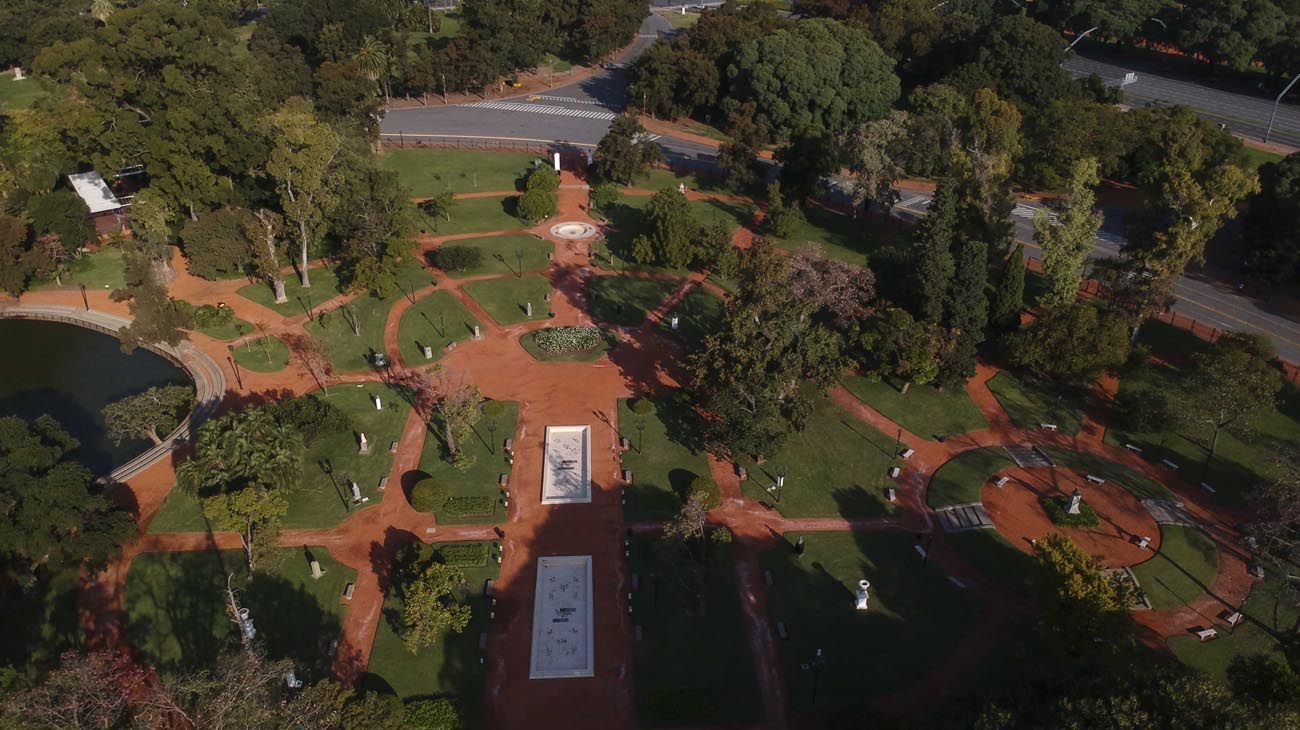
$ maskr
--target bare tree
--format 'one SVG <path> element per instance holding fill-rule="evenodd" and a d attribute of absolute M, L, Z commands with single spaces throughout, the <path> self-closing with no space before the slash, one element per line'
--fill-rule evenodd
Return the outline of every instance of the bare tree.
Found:
<path fill-rule="evenodd" d="M 478 388 L 467 381 L 462 373 L 453 373 L 445 369 L 441 369 L 437 372 L 438 388 L 442 396 L 438 406 L 443 422 L 444 434 L 449 454 L 453 463 L 462 468 L 468 467 L 467 456 L 460 447 L 460 443 L 468 434 L 481 415 L 481 405 L 484 399 Z"/>
<path fill-rule="evenodd" d="M 845 327 L 871 313 L 871 302 L 875 299 L 874 275 L 870 270 L 825 257 L 820 245 L 810 244 L 789 257 L 787 264 L 788 284 L 793 299 L 808 302 L 832 315 L 837 326 Z"/>
<path fill-rule="evenodd" d="M 333 366 L 325 349 L 318 341 L 308 335 L 302 334 L 286 334 L 282 337 L 293 356 L 309 373 L 328 396 L 328 382 L 333 370 Z"/>
<path fill-rule="evenodd" d="M 144 690 L 147 680 L 146 669 L 132 662 L 126 652 L 106 651 L 83 653 L 69 651 L 61 656 L 59 666 L 38 685 L 12 695 L 3 704 L 4 710 L 20 718 L 20 726 L 28 728 L 104 728 L 121 726 L 128 717 L 132 697 Z"/>

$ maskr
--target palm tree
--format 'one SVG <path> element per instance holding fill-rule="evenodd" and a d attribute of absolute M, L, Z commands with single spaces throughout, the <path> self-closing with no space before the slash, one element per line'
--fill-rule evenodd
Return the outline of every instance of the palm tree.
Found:
<path fill-rule="evenodd" d="M 280 423 L 265 409 L 252 408 L 205 423 L 198 431 L 195 454 L 177 468 L 178 484 L 192 494 L 205 490 L 227 491 L 253 484 L 274 488 L 289 488 L 295 485 L 300 475 L 303 443 L 300 433 L 290 425 Z"/>
<path fill-rule="evenodd" d="M 355 60 L 361 71 L 373 82 L 377 82 L 387 102 L 389 98 L 387 81 L 390 58 L 388 48 L 383 42 L 372 36 L 368 35 L 364 37 L 363 43 L 356 51 Z"/>
<path fill-rule="evenodd" d="M 116 7 L 111 0 L 92 0 L 90 13 L 100 24 L 106 24 L 108 18 L 115 12 Z"/>

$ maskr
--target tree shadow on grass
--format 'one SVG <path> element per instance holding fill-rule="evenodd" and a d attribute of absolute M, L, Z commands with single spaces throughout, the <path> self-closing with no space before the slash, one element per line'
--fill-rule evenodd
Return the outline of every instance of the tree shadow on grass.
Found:
<path fill-rule="evenodd" d="M 330 666 L 329 645 L 341 635 L 341 624 L 338 617 L 325 612 L 316 597 L 301 587 L 280 576 L 256 572 L 241 593 L 241 602 L 248 607 L 257 621 L 258 636 L 270 659 L 286 658 L 293 661 L 295 669 L 303 679 L 311 680 L 327 676 Z"/>
<path fill-rule="evenodd" d="M 177 674 L 213 665 L 221 653 L 237 644 L 235 625 L 227 616 L 227 574 L 235 574 L 236 587 L 241 581 L 242 566 L 220 551 L 211 550 L 200 552 L 142 556 L 135 561 L 127 581 L 126 598 L 127 633 L 136 649 L 163 674 Z M 261 611 L 252 611 L 254 620 L 259 622 L 264 618 Z"/>

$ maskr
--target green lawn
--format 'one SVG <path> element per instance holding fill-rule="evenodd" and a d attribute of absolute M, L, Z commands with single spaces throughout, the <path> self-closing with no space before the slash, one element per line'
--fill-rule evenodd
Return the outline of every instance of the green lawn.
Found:
<path fill-rule="evenodd" d="M 668 313 L 661 323 L 661 328 L 671 331 L 671 320 L 673 316 L 680 317 L 675 335 L 683 339 L 689 346 L 701 343 L 706 336 L 716 331 L 723 319 L 725 312 L 725 302 L 710 291 L 698 286 L 689 291 L 679 304 Z"/>
<path fill-rule="evenodd" d="M 552 293 L 551 281 L 544 276 L 529 273 L 521 277 L 510 277 L 474 282 L 465 285 L 463 289 L 499 324 L 508 326 L 528 321 L 544 320 L 549 318 L 550 304 L 545 298 Z M 528 302 L 532 304 L 533 313 L 531 317 L 526 315 L 526 306 Z"/>
<path fill-rule="evenodd" d="M 84 634 L 79 596 L 82 582 L 78 563 L 50 567 L 34 585 L 26 586 L 21 590 L 7 590 L 5 601 L 5 640 L 0 646 L 0 662 L 17 670 L 20 674 L 33 676 L 57 665 L 60 655 L 67 650 L 84 648 Z"/>
<path fill-rule="evenodd" d="M 995 529 L 973 529 L 944 535 L 944 540 L 958 552 L 986 578 L 1012 592 L 1024 596 L 1032 596 L 1038 569 L 1035 558 L 1015 547 Z"/>
<path fill-rule="evenodd" d="M 316 311 L 316 318 L 304 325 L 304 330 L 322 344 L 327 353 L 336 373 L 366 372 L 372 369 L 372 353 L 385 351 L 384 332 L 389 311 L 397 301 L 397 297 L 381 299 L 368 295 L 362 295 L 327 312 Z"/>
<path fill-rule="evenodd" d="M 724 223 L 731 232 L 751 222 L 754 214 L 754 208 L 750 204 L 724 200 L 708 199 L 690 201 L 690 207 L 695 218 L 701 225 L 712 226 L 718 223 Z"/>
<path fill-rule="evenodd" d="M 592 243 L 592 263 L 603 269 L 618 272 L 630 271 L 672 274 L 685 277 L 689 272 L 685 269 L 677 269 L 635 262 L 631 254 L 634 239 L 648 231 L 643 211 L 651 196 L 624 196 L 618 202 L 602 212 L 612 227 L 606 231 L 604 239 Z"/>
<path fill-rule="evenodd" d="M 222 341 L 229 341 L 237 339 L 252 332 L 254 328 L 250 323 L 237 317 L 232 317 L 231 321 L 221 325 L 204 327 L 197 330 L 203 334 Z"/>
<path fill-rule="evenodd" d="M 1190 484 L 1210 483 L 1216 491 L 1215 498 L 1228 504 L 1244 505 L 1252 490 L 1283 476 L 1283 469 L 1276 461 L 1276 455 L 1294 451 L 1300 444 L 1300 388 L 1287 384 L 1276 406 L 1258 417 L 1253 433 L 1232 433 L 1225 430 L 1220 435 L 1215 459 L 1207 463 L 1212 435 L 1208 427 L 1175 428 L 1169 431 L 1146 433 L 1129 431 L 1114 425 L 1105 434 L 1105 442 L 1115 445 L 1134 444 L 1143 449 L 1143 457 L 1156 462 L 1169 459 L 1180 465 L 1180 475 Z M 1184 386 L 1174 369 L 1162 364 L 1131 370 L 1121 381 L 1121 390 L 1160 390 L 1175 392 Z"/>
<path fill-rule="evenodd" d="M 83 255 L 68 262 L 68 274 L 62 278 L 62 288 L 76 288 L 83 285 L 89 290 L 110 290 L 123 288 L 124 282 L 123 251 L 117 248 L 102 248 L 96 251 Z M 34 285 L 32 289 L 56 288 L 61 286 L 51 279 Z M 0 86 L 6 81 L 0 76 Z"/>
<path fill-rule="evenodd" d="M 439 359 L 445 351 L 445 346 L 451 342 L 459 342 L 472 337 L 475 326 L 480 324 L 456 297 L 448 291 L 438 291 L 420 299 L 402 314 L 399 326 L 399 350 L 407 366 L 416 366 L 432 361 L 426 360 L 421 348 L 424 344 L 432 347 L 434 360 Z"/>
<path fill-rule="evenodd" d="M 1229 629 L 1221 616 L 1211 616 L 1202 621 L 1204 627 L 1216 626 L 1220 637 L 1211 642 L 1202 642 L 1189 631 L 1188 635 L 1170 638 L 1167 643 L 1174 655 L 1185 664 L 1222 680 L 1226 679 L 1228 666 L 1235 657 L 1266 653 L 1284 664 L 1288 663 L 1286 648 L 1281 639 L 1291 641 L 1297 619 L 1297 606 L 1292 594 L 1273 576 L 1264 582 L 1253 586 L 1242 610 L 1246 620 L 1235 628 Z"/>
<path fill-rule="evenodd" d="M 740 462 L 748 471 L 749 479 L 742 484 L 745 496 L 775 507 L 786 517 L 874 517 L 892 513 L 894 508 L 885 497 L 885 489 L 895 484 L 887 475 L 887 469 L 894 464 L 895 436 L 883 434 L 834 405 L 829 398 L 818 398 L 805 431 L 791 434 L 780 449 L 760 465 L 746 456 Z M 788 473 L 778 501 L 775 493 L 766 491 L 776 482 L 776 469 L 786 466 Z"/>
<path fill-rule="evenodd" d="M 843 379 L 843 386 L 861 400 L 916 435 L 930 440 L 987 428 L 988 424 L 965 390 L 959 387 L 942 390 L 926 385 L 913 385 L 905 395 L 901 393 L 901 385 L 886 379 L 875 380 L 868 378 L 855 376 Z"/>
<path fill-rule="evenodd" d="M 458 193 L 489 191 L 507 192 L 517 190 L 517 182 L 530 167 L 536 156 L 528 153 L 441 149 L 388 149 L 380 157 L 381 167 L 395 173 L 415 197 L 430 197 L 449 190 Z"/>
<path fill-rule="evenodd" d="M 498 564 L 489 558 L 477 565 L 460 565 L 468 580 L 461 598 L 472 607 L 472 619 L 463 632 L 446 634 L 442 640 L 413 654 L 406 649 L 400 637 L 403 604 L 400 585 L 389 590 L 378 625 L 367 674 L 362 677 L 359 685 L 364 689 L 391 692 L 404 699 L 436 697 L 454 697 L 459 699 L 466 728 L 480 727 L 483 709 L 483 683 L 486 670 L 479 660 L 479 635 L 491 631 L 489 598 L 484 595 L 485 580 L 497 578 Z M 435 552 L 435 546 L 421 546 L 421 552 L 429 556 Z M 458 543 L 442 543 L 438 548 Z"/>
<path fill-rule="evenodd" d="M 1016 464 L 1001 447 L 986 447 L 963 452 L 943 464 L 933 475 L 927 490 L 927 503 L 933 508 L 979 501 L 983 487 L 989 480 L 991 476 L 1004 469 L 1012 467 Z"/>
<path fill-rule="evenodd" d="M 269 336 L 250 341 L 235 348 L 233 355 L 234 359 L 242 368 L 256 372 L 277 372 L 283 369 L 288 365 L 290 354 L 286 345 L 278 337 Z"/>
<path fill-rule="evenodd" d="M 1056 465 L 1083 473 L 1096 475 L 1119 484 L 1140 499 L 1151 499 L 1174 500 L 1178 498 L 1167 487 L 1155 480 L 1131 469 L 1094 455 L 1053 447 L 1043 449 Z"/>
<path fill-rule="evenodd" d="M 762 718 L 762 708 L 750 645 L 742 624 L 740 596 L 729 546 L 712 546 L 705 559 L 698 561 L 677 545 L 657 544 L 650 538 L 635 538 L 632 545 L 631 570 L 639 576 L 641 588 L 634 596 L 632 622 L 641 629 L 642 639 L 634 644 L 635 666 L 634 672 L 638 722 L 641 727 L 754 724 Z"/>
<path fill-rule="evenodd" d="M 1188 331 L 1156 320 L 1149 320 L 1140 327 L 1138 342 L 1149 349 L 1152 355 L 1168 362 L 1177 364 L 1185 362 L 1192 354 L 1210 349 L 1210 344 Z"/>
<path fill-rule="evenodd" d="M 275 304 L 273 291 L 269 283 L 261 281 L 242 287 L 237 291 L 239 295 L 270 309 L 285 317 L 294 317 L 310 313 L 316 313 L 316 306 L 341 294 L 337 274 L 328 267 L 316 267 L 309 269 L 309 276 L 312 286 L 306 289 L 301 287 L 300 278 L 297 274 L 291 273 L 286 276 L 285 285 L 287 300 L 284 304 Z"/>
<path fill-rule="evenodd" d="M 1007 371 L 1002 371 L 987 384 L 989 388 L 1017 427 L 1029 430 L 1038 429 L 1042 423 L 1056 424 L 1061 432 L 1072 435 L 1080 431 L 1084 405 L 1084 396 L 1077 392 L 1067 391 L 1025 375 L 1018 377 Z"/>
<path fill-rule="evenodd" d="M 457 200 L 450 212 L 451 220 L 423 216 L 422 225 L 430 231 L 432 235 L 441 236 L 498 231 L 520 231 L 530 228 L 532 224 L 515 216 L 517 196 L 475 198 Z"/>
<path fill-rule="evenodd" d="M 855 220 L 845 215 L 814 204 L 805 208 L 805 219 L 790 237 L 782 238 L 773 237 L 773 241 L 783 248 L 792 251 L 799 250 L 811 242 L 819 243 L 826 257 L 865 267 L 870 255 L 881 245 L 882 225 L 878 218 L 860 218 Z"/>
<path fill-rule="evenodd" d="M 47 95 L 47 91 L 42 87 L 39 80 L 32 78 L 27 78 L 21 81 L 15 80 L 10 73 L 0 74 L 0 117 L 8 112 L 16 111 L 29 108 L 39 99 Z"/>
<path fill-rule="evenodd" d="M 648 313 L 665 300 L 682 283 L 678 281 L 654 279 L 641 279 L 618 276 L 600 276 L 589 279 L 589 313 L 595 320 L 625 326 L 638 326 L 644 321 Z"/>
<path fill-rule="evenodd" d="M 1181 607 L 1207 592 L 1217 575 L 1220 551 L 1214 540 L 1199 528 L 1181 525 L 1160 525 L 1161 541 L 1159 551 L 1153 558 L 1131 568 L 1154 610 L 1162 611 Z"/>
<path fill-rule="evenodd" d="M 524 333 L 519 339 L 519 343 L 524 350 L 536 360 L 544 362 L 593 362 L 607 355 L 618 343 L 617 335 L 609 331 L 602 331 L 602 344 L 595 349 L 584 352 L 562 353 L 557 354 L 544 351 L 536 343 L 535 337 L 539 329 Z"/>
<path fill-rule="evenodd" d="M 958 590 L 934 562 L 922 567 L 912 533 L 891 530 L 854 533 L 785 534 L 786 544 L 760 555 L 761 565 L 772 573 L 773 585 L 767 589 L 774 620 L 784 621 L 790 640 L 779 643 L 791 703 L 797 711 L 815 711 L 842 716 L 859 709 L 870 699 L 886 696 L 917 681 L 943 660 L 966 634 L 980 609 L 972 595 Z M 812 659 L 821 648 L 826 665 L 820 676 L 815 709 L 811 704 L 813 674 L 801 667 Z M 856 612 L 853 602 L 859 579 L 871 581 L 869 610 Z M 797 558 L 792 547 L 801 535 L 806 541 L 806 553 Z"/>
<path fill-rule="evenodd" d="M 1257 149 L 1247 146 L 1243 146 L 1243 152 L 1249 169 L 1256 169 L 1265 164 L 1281 161 L 1285 156 L 1275 153 Z"/>
<path fill-rule="evenodd" d="M 239 644 L 236 626 L 227 615 L 227 575 L 233 575 L 240 605 L 249 609 L 260 642 L 270 659 L 292 658 L 298 677 L 310 683 L 327 675 L 330 662 L 328 645 L 339 637 L 347 606 L 340 600 L 346 583 L 356 580 L 356 571 L 333 560 L 324 549 L 296 547 L 279 550 L 274 559 L 248 578 L 241 551 L 147 553 L 134 558 L 125 585 L 124 610 L 131 646 L 165 675 L 213 665 L 220 652 L 236 649 Z M 311 577 L 308 553 L 318 561 L 325 573 L 319 580 Z"/>
<path fill-rule="evenodd" d="M 702 177 L 688 173 L 681 173 L 671 170 L 654 168 L 646 171 L 635 179 L 633 187 L 648 190 L 657 191 L 667 188 L 675 188 L 680 184 L 684 183 L 688 189 L 703 191 L 719 191 L 724 189 L 710 177 Z"/>
<path fill-rule="evenodd" d="M 701 16 L 699 13 L 695 12 L 682 13 L 678 12 L 665 12 L 660 14 L 667 19 L 674 29 L 683 29 L 693 27 L 699 20 Z"/>
<path fill-rule="evenodd" d="M 514 274 L 543 271 L 549 267 L 554 248 L 552 242 L 531 235 L 516 234 L 445 242 L 442 246 L 460 246 L 480 249 L 482 256 L 482 264 L 462 271 L 450 271 L 446 273 L 453 278 L 461 278 L 492 274 Z"/>
<path fill-rule="evenodd" d="M 435 421 L 435 426 L 426 435 L 419 466 L 422 477 L 430 477 L 447 486 L 449 501 L 455 500 L 458 504 L 451 509 L 440 509 L 434 513 L 439 524 L 472 523 L 495 523 L 505 520 L 506 510 L 500 503 L 499 475 L 510 474 L 513 468 L 506 460 L 503 448 L 505 438 L 515 438 L 518 422 L 519 403 L 512 401 L 502 401 L 503 414 L 494 421 L 495 431 L 489 430 L 489 419 L 484 415 L 474 428 L 472 436 L 458 445 L 473 458 L 473 463 L 466 469 L 457 469 L 447 460 L 441 421 Z"/>
<path fill-rule="evenodd" d="M 630 410 L 630 399 L 620 399 L 618 407 L 619 435 L 629 439 L 632 448 L 623 454 L 622 467 L 633 472 L 634 482 L 626 491 L 625 519 L 632 521 L 671 518 L 681 506 L 681 497 L 695 476 L 710 476 L 708 460 L 700 445 L 700 434 L 690 412 L 668 398 L 654 400 L 656 411 L 642 420 Z M 637 423 L 644 422 L 644 429 L 638 432 Z"/>

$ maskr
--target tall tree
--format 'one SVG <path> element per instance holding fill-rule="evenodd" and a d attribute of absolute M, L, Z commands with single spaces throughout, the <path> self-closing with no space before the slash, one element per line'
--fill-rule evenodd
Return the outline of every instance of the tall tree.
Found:
<path fill-rule="evenodd" d="M 124 651 L 101 651 L 86 653 L 70 651 L 61 655 L 59 665 L 37 685 L 13 694 L 3 704 L 0 720 L 7 714 L 15 727 L 61 730 L 67 728 L 111 728 L 128 727 L 132 701 L 146 690 L 148 679 L 146 669 L 133 661 Z"/>
<path fill-rule="evenodd" d="M 824 178 L 839 168 L 839 149 L 833 137 L 827 130 L 811 126 L 803 126 L 791 132 L 789 141 L 777 150 L 775 157 L 781 165 L 780 182 L 787 199 L 800 205 L 823 190 Z"/>
<path fill-rule="evenodd" d="M 1220 338 L 1209 351 L 1193 355 L 1192 367 L 1187 376 L 1187 384 L 1175 393 L 1176 403 L 1185 421 L 1209 430 L 1208 462 L 1216 456 L 1220 434 L 1225 430 L 1249 434 L 1255 418 L 1273 406 L 1283 383 L 1282 376 L 1274 362 L 1276 356 L 1271 342 L 1259 334 L 1227 333 Z"/>
<path fill-rule="evenodd" d="M 944 318 L 946 296 L 955 273 L 955 265 L 952 253 L 958 222 L 957 216 L 956 181 L 951 178 L 943 178 L 939 182 L 927 214 L 920 224 L 913 253 L 913 274 L 915 278 L 915 310 L 919 319 L 932 324 L 939 324 Z"/>
<path fill-rule="evenodd" d="M 1025 264 L 1023 244 L 1017 244 L 1000 269 L 989 316 L 989 322 L 996 330 L 1009 331 L 1019 327 L 1020 317 L 1024 305 Z"/>
<path fill-rule="evenodd" d="M 988 300 L 986 290 L 988 283 L 988 246 L 981 240 L 967 238 L 957 242 L 953 256 L 954 274 L 946 299 L 947 325 L 956 335 L 956 346 L 945 353 L 941 369 L 941 379 L 949 385 L 964 381 L 975 374 L 977 353 L 976 349 L 985 339 L 985 330 L 988 323 Z"/>
<path fill-rule="evenodd" d="M 460 601 L 460 596 L 467 583 L 466 575 L 460 569 L 454 566 L 432 562 L 417 577 L 404 587 L 402 624 L 402 640 L 407 649 L 414 655 L 422 648 L 436 646 L 446 633 L 460 633 L 467 627 L 473 611 L 469 605 Z"/>
<path fill-rule="evenodd" d="M 863 366 L 868 372 L 884 377 L 896 378 L 902 381 L 901 393 L 906 394 L 912 384 L 924 385 L 934 380 L 938 375 L 939 353 L 942 342 L 939 329 L 935 324 L 915 320 L 905 309 L 889 307 L 878 311 L 864 323 L 859 346 L 863 356 Z"/>
<path fill-rule="evenodd" d="M 1243 240 L 1247 248 L 1246 270 L 1274 285 L 1283 285 L 1295 281 L 1300 271 L 1300 151 L 1280 161 L 1264 165 L 1260 169 L 1260 191 L 1251 197 L 1243 228 Z"/>
<path fill-rule="evenodd" d="M 854 203 L 869 209 L 873 204 L 886 216 L 900 197 L 894 183 L 904 175 L 899 146 L 904 142 L 908 127 L 908 116 L 906 112 L 895 110 L 887 117 L 860 125 L 850 134 L 844 146 L 844 152 L 854 183 Z"/>
<path fill-rule="evenodd" d="M 1055 210 L 1056 221 L 1041 211 L 1036 213 L 1034 221 L 1035 240 L 1042 250 L 1044 271 L 1047 290 L 1039 299 L 1044 306 L 1067 305 L 1075 300 L 1084 274 L 1085 262 L 1094 249 L 1096 235 L 1102 222 L 1102 214 L 1095 210 L 1095 188 L 1099 181 L 1096 160 L 1089 158 L 1074 163 L 1067 185 L 1066 198 Z"/>
<path fill-rule="evenodd" d="M 1042 578 L 1039 587 L 1039 604 L 1045 627 L 1053 645 L 1068 656 L 1116 649 L 1131 635 L 1132 627 L 1129 611 L 1136 599 L 1134 586 L 1126 578 L 1114 576 L 1106 572 L 1098 560 L 1087 555 L 1064 535 L 1055 533 L 1039 539 L 1035 544 L 1035 551 Z"/>
<path fill-rule="evenodd" d="M 481 407 L 484 399 L 478 388 L 467 381 L 462 374 L 441 370 L 438 375 L 438 391 L 440 396 L 437 406 L 437 410 L 442 420 L 444 439 L 452 462 L 457 468 L 466 469 L 473 464 L 474 458 L 463 449 L 461 445 L 481 416 Z"/>
<path fill-rule="evenodd" d="M 221 492 L 203 499 L 202 506 L 204 516 L 216 530 L 236 532 L 240 537 L 247 569 L 250 574 L 254 571 L 258 560 L 268 555 L 275 547 L 283 518 L 288 512 L 289 505 L 285 495 L 280 491 L 268 489 L 260 485 L 251 485 L 231 491 Z"/>
<path fill-rule="evenodd" d="M 593 154 L 593 163 L 596 174 L 600 179 L 628 185 L 650 165 L 662 159 L 662 152 L 658 145 L 650 141 L 647 134 L 636 116 L 626 112 L 615 117 L 608 132 L 599 142 Z"/>
<path fill-rule="evenodd" d="M 155 444 L 161 443 L 159 432 L 168 433 L 174 429 L 194 405 L 194 389 L 187 385 L 152 387 L 141 393 L 123 398 L 108 404 L 103 409 L 104 422 L 110 438 L 119 444 L 124 440 L 148 438 Z"/>
<path fill-rule="evenodd" d="M 291 426 L 278 422 L 269 410 L 253 407 L 209 421 L 199 428 L 195 441 L 195 453 L 177 468 L 177 485 L 201 495 L 236 490 L 249 485 L 258 485 L 276 489 L 292 488 L 300 478 L 303 450 L 301 434 Z"/>
<path fill-rule="evenodd" d="M 1013 364 L 1028 368 L 1038 375 L 1051 377 L 1073 384 L 1086 384 L 1097 378 L 1103 370 L 1114 370 L 1124 364 L 1129 354 L 1129 347 L 1126 318 L 1117 310 L 1099 307 L 1092 302 L 1075 302 L 1043 309 L 1033 323 L 1007 338 L 1007 350 Z"/>
<path fill-rule="evenodd" d="M 675 268 L 686 267 L 699 257 L 698 243 L 700 238 L 701 226 L 697 223 L 686 197 L 676 189 L 664 189 L 652 196 L 643 213 L 649 229 L 648 233 L 637 237 L 633 243 L 633 256 L 639 263 L 658 263 Z"/>
<path fill-rule="evenodd" d="M 336 131 L 316 118 L 309 102 L 296 98 L 290 100 L 270 118 L 270 125 L 274 132 L 274 144 L 266 169 L 275 184 L 285 218 L 296 230 L 299 241 L 299 270 L 302 287 L 310 287 L 308 263 L 310 250 L 319 244 L 329 214 L 338 203 L 337 191 L 342 182 L 338 177 L 338 160 L 345 143 Z"/>
<path fill-rule="evenodd" d="M 128 353 L 140 346 L 153 343 L 161 343 L 174 346 L 184 338 L 183 329 L 190 324 L 188 315 L 178 308 L 168 293 L 167 286 L 160 280 L 157 259 L 138 246 L 132 246 L 124 256 L 124 288 L 112 290 L 110 296 L 115 301 L 126 301 L 133 319 L 131 323 L 119 331 L 118 335 L 123 351 Z"/>

